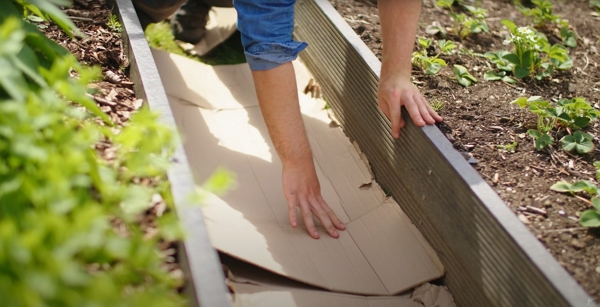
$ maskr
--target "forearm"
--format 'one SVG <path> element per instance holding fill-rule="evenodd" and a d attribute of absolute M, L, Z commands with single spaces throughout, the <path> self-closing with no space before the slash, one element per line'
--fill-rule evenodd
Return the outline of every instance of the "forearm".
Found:
<path fill-rule="evenodd" d="M 410 78 L 412 67 L 411 60 L 416 34 L 421 7 L 421 0 L 379 0 L 378 3 L 381 28 L 383 39 L 383 53 L 381 77 L 383 78 L 391 74 L 399 74 L 403 77 Z"/>
<path fill-rule="evenodd" d="M 298 102 L 298 96 L 294 71 L 292 63 L 286 63 L 270 70 L 258 71 L 252 71 L 257 95 L 262 113 L 268 128 L 270 135 L 284 168 L 307 167 L 314 167 L 312 158 L 312 154 L 306 134 Z"/>

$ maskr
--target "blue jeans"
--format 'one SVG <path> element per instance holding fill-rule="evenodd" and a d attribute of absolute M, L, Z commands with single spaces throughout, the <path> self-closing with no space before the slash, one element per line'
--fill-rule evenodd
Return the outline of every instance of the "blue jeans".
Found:
<path fill-rule="evenodd" d="M 294 41 L 292 38 L 292 34 L 294 23 L 294 8 L 295 0 L 234 0 L 233 2 L 238 14 L 238 20 L 237 25 L 238 29 L 241 33 L 242 44 L 244 48 L 247 61 L 252 70 L 266 70 L 274 68 L 282 64 L 292 61 L 297 58 L 298 54 L 307 47 L 307 43 Z"/>

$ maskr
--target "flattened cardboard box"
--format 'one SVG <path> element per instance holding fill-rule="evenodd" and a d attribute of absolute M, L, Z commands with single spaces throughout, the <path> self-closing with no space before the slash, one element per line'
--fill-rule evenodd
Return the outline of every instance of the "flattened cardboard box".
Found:
<path fill-rule="evenodd" d="M 384 193 L 372 178 L 368 166 L 340 128 L 332 125 L 322 101 L 299 93 L 301 108 L 314 157 L 323 197 L 348 228 L 336 239 L 330 238 L 320 226 L 321 239 L 316 240 L 309 237 L 303 225 L 295 229 L 289 225 L 286 201 L 282 191 L 281 174 L 282 165 L 275 151 L 256 100 L 248 65 L 209 66 L 175 55 L 153 50 L 154 56 L 166 89 L 178 125 L 184 136 L 184 146 L 199 183 L 204 182 L 216 168 L 223 167 L 237 173 L 237 188 L 222 196 L 208 195 L 203 210 L 212 244 L 218 250 L 278 274 L 303 282 L 337 292 L 371 295 L 389 295 L 396 294 L 442 276 L 443 268 L 435 253 L 398 205 Z M 310 75 L 302 64 L 295 62 L 299 89 L 307 85 Z"/>
<path fill-rule="evenodd" d="M 312 307 L 331 306 L 377 307 L 457 307 L 448 304 L 430 305 L 423 305 L 410 298 L 408 294 L 400 296 L 389 296 L 369 297 L 331 292 L 313 287 L 270 273 L 227 256 L 222 256 L 221 260 L 228 270 L 227 275 L 227 282 L 233 292 L 231 305 L 235 307 Z"/>

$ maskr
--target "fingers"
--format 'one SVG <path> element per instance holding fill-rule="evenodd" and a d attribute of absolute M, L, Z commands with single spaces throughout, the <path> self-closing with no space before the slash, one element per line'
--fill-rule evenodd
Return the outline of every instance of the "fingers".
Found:
<path fill-rule="evenodd" d="M 319 197 L 319 202 L 320 202 L 323 209 L 327 214 L 335 228 L 339 229 L 340 230 L 344 230 L 346 229 L 345 225 L 341 222 L 335 213 L 327 204 L 322 197 Z"/>
<path fill-rule="evenodd" d="M 415 96 L 408 95 L 404 95 L 402 98 L 401 104 L 403 104 L 416 126 L 423 126 L 425 125 L 425 121 L 423 120 L 419 106 L 420 102 L 416 101 L 415 100 Z"/>
<path fill-rule="evenodd" d="M 309 235 L 315 239 L 319 239 L 319 235 L 314 224 L 313 217 L 310 206 L 306 200 L 300 200 L 300 208 L 304 222 L 304 223 L 307 228 Z"/>
<path fill-rule="evenodd" d="M 288 203 L 288 214 L 291 227 L 296 228 L 297 226 L 297 220 L 296 216 L 297 206 L 297 200 L 295 195 L 293 195 L 289 198 Z"/>
<path fill-rule="evenodd" d="M 401 104 L 393 101 L 390 103 L 389 99 L 387 102 L 389 110 L 390 115 L 390 119 L 392 126 L 392 135 L 395 139 L 399 138 L 400 133 L 400 129 L 404 126 L 403 120 L 401 117 Z M 402 124 L 401 126 L 401 122 L 402 120 Z"/>

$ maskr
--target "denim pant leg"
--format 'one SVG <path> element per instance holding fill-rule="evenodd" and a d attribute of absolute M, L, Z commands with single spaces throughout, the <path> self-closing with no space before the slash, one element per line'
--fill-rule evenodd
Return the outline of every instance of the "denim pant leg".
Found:
<path fill-rule="evenodd" d="M 282 64 L 293 61 L 297 57 L 299 53 L 308 46 L 305 42 L 297 42 L 292 39 L 292 33 L 294 25 L 294 8 L 295 0 L 234 0 L 234 6 L 238 13 L 238 29 L 241 33 L 242 42 L 245 52 L 248 64 L 252 70 L 266 70 L 274 68 Z"/>

